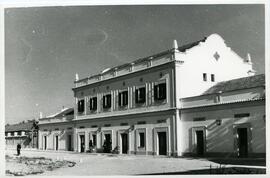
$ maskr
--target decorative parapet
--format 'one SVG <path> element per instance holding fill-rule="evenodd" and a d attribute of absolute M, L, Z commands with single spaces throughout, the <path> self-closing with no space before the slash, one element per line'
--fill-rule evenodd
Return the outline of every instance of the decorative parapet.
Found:
<path fill-rule="evenodd" d="M 75 88 L 83 86 L 105 80 L 125 75 L 135 72 L 140 71 L 154 67 L 160 65 L 167 63 L 175 59 L 173 55 L 174 51 L 172 50 L 167 50 L 167 51 L 154 55 L 145 58 L 139 59 L 133 62 L 121 65 L 113 68 L 109 68 L 104 70 L 99 74 L 88 77 L 83 79 L 77 80 L 75 80 Z"/>

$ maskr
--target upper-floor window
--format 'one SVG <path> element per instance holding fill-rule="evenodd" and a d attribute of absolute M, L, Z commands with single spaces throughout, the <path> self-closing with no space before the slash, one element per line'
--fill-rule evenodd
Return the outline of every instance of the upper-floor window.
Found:
<path fill-rule="evenodd" d="M 5 132 L 5 136 L 8 136 L 8 134 L 9 133 Z"/>
<path fill-rule="evenodd" d="M 90 110 L 93 111 L 97 110 L 97 97 L 94 97 L 90 98 Z"/>
<path fill-rule="evenodd" d="M 20 136 L 21 135 L 21 131 L 18 131 L 17 134 L 18 135 Z"/>
<path fill-rule="evenodd" d="M 124 91 L 120 92 L 118 96 L 119 102 L 118 101 L 119 105 L 120 106 L 124 106 L 128 105 L 128 91 Z"/>
<path fill-rule="evenodd" d="M 207 74 L 205 73 L 203 73 L 203 81 L 207 81 Z"/>
<path fill-rule="evenodd" d="M 78 102 L 78 112 L 80 113 L 84 112 L 84 99 L 83 99 L 79 101 Z"/>
<path fill-rule="evenodd" d="M 154 86 L 154 99 L 157 100 L 161 100 L 166 99 L 166 83 L 162 83 L 158 84 Z"/>
<path fill-rule="evenodd" d="M 145 87 L 140 87 L 142 88 L 137 88 L 135 92 L 135 102 L 138 103 L 145 103 L 146 97 L 145 92 L 146 94 L 146 90 Z"/>
<path fill-rule="evenodd" d="M 211 74 L 211 82 L 215 82 L 215 75 L 213 74 Z"/>
<path fill-rule="evenodd" d="M 103 98 L 103 108 L 110 108 L 111 106 L 111 94 L 106 94 L 108 95 L 104 95 Z"/>
<path fill-rule="evenodd" d="M 139 147 L 143 148 L 144 146 L 145 148 L 145 133 L 144 132 L 140 132 L 139 135 Z"/>
<path fill-rule="evenodd" d="M 14 132 L 11 132 L 11 136 L 14 136 Z"/>

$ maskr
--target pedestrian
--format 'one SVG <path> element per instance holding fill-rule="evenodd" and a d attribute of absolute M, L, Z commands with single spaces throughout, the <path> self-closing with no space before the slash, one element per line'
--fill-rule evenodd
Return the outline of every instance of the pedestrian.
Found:
<path fill-rule="evenodd" d="M 18 142 L 17 147 L 17 154 L 19 157 L 21 149 L 21 146 Z"/>

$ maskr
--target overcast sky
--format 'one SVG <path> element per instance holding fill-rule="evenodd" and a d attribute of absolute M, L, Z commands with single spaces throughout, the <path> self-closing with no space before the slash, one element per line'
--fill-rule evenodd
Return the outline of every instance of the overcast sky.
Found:
<path fill-rule="evenodd" d="M 198 40 L 213 33 L 217 33 L 223 37 L 227 45 L 243 58 L 250 52 L 255 69 L 258 73 L 264 73 L 264 62 L 265 58 L 264 39 L 265 28 L 264 23 L 264 5 L 195 5 L 189 6 L 185 5 L 169 6 L 104 6 L 70 7 L 11 8 L 5 10 L 5 91 L 6 123 L 16 123 L 21 121 L 38 117 L 40 111 L 47 115 L 57 112 L 63 107 L 72 107 L 74 103 L 73 93 L 71 89 L 74 85 L 75 73 L 78 73 L 81 78 L 97 73 L 103 69 L 128 62 L 166 50 L 172 47 L 173 39 L 177 40 L 179 46 Z"/>

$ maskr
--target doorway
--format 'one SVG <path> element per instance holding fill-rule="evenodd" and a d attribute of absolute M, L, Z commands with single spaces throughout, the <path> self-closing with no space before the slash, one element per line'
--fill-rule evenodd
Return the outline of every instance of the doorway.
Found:
<path fill-rule="evenodd" d="M 85 136 L 84 135 L 80 135 L 80 152 L 85 152 Z"/>
<path fill-rule="evenodd" d="M 68 135 L 68 140 L 67 138 L 68 142 L 68 151 L 72 151 L 72 135 Z"/>
<path fill-rule="evenodd" d="M 238 139 L 238 156 L 242 158 L 247 157 L 248 155 L 248 132 L 247 128 L 239 128 L 237 129 Z"/>
<path fill-rule="evenodd" d="M 203 130 L 197 130 L 196 133 L 196 142 L 197 140 L 196 147 L 196 152 L 198 156 L 203 156 L 204 154 L 204 134 Z"/>
<path fill-rule="evenodd" d="M 56 135 L 55 138 L 55 150 L 58 150 L 58 135 Z"/>
<path fill-rule="evenodd" d="M 48 149 L 47 148 L 47 136 L 44 136 L 44 150 Z"/>
<path fill-rule="evenodd" d="M 104 136 L 105 138 L 103 146 L 103 149 L 105 153 L 111 153 L 112 147 L 111 134 L 105 134 Z"/>
<path fill-rule="evenodd" d="M 158 154 L 161 155 L 167 155 L 167 143 L 166 132 L 159 132 L 157 133 L 158 137 Z"/>
<path fill-rule="evenodd" d="M 128 134 L 127 133 L 123 133 L 121 134 L 122 146 L 122 154 L 127 154 L 128 152 Z"/>

